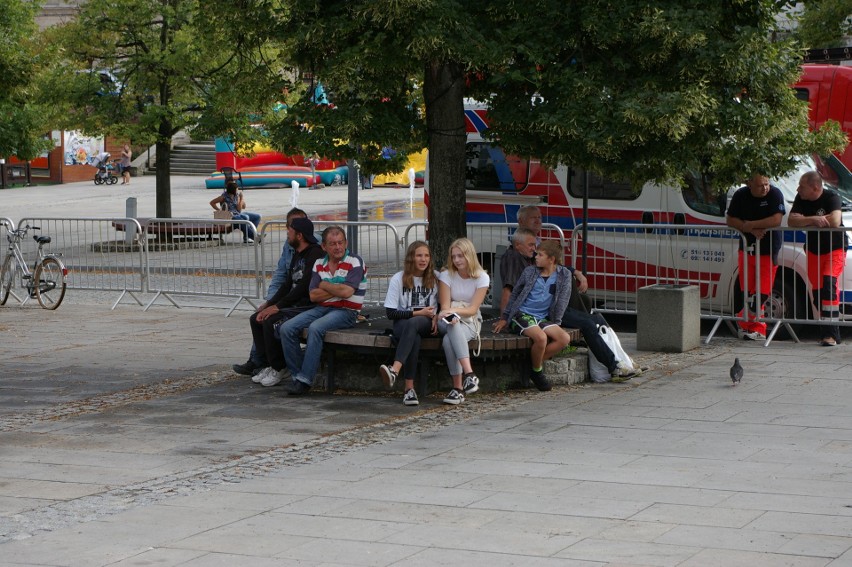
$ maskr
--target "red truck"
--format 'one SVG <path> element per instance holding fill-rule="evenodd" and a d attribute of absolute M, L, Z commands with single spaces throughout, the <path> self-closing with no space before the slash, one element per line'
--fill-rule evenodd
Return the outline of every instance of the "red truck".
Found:
<path fill-rule="evenodd" d="M 795 86 L 799 98 L 809 103 L 809 126 L 813 129 L 821 126 L 828 120 L 837 121 L 850 140 L 852 140 L 852 67 L 832 65 L 808 64 L 803 66 L 803 75 Z M 848 169 L 852 171 L 852 143 L 850 143 L 843 153 L 838 154 L 839 159 Z"/>

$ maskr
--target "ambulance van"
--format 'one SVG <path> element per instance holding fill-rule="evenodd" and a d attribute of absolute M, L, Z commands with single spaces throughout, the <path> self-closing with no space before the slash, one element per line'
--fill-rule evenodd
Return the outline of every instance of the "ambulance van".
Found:
<path fill-rule="evenodd" d="M 848 138 L 852 141 L 852 67 L 835 65 L 808 64 L 803 66 L 803 74 L 799 81 L 794 87 L 799 98 L 808 102 L 809 106 L 809 125 L 811 129 L 819 128 L 828 120 L 833 120 L 839 123 L 842 130 L 846 133 Z M 850 143 L 843 153 L 838 154 L 839 159 L 848 169 L 852 170 L 852 143 Z"/>

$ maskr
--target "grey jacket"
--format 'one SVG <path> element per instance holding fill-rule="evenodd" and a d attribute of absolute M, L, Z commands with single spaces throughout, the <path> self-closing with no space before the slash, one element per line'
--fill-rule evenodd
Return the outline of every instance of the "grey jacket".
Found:
<path fill-rule="evenodd" d="M 515 316 L 533 288 L 535 281 L 540 275 L 540 269 L 535 266 L 530 266 L 523 271 L 517 283 L 513 289 L 506 310 L 502 313 L 501 318 L 509 322 Z M 548 320 L 559 323 L 569 302 L 573 283 L 573 271 L 563 266 L 557 266 L 556 272 L 557 276 L 555 295 L 548 314 Z"/>

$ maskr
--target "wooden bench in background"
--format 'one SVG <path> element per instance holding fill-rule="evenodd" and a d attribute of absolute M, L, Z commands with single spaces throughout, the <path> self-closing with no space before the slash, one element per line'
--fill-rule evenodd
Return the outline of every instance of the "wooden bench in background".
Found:
<path fill-rule="evenodd" d="M 178 237 L 185 239 L 202 239 L 211 240 L 215 237 L 221 238 L 237 229 L 234 224 L 206 222 L 202 219 L 197 222 L 173 223 L 161 223 L 149 224 L 149 218 L 137 218 L 142 230 L 149 234 L 154 234 L 159 236 Z M 122 232 L 126 230 L 126 223 L 119 221 L 113 221 L 112 224 L 116 230 Z"/>

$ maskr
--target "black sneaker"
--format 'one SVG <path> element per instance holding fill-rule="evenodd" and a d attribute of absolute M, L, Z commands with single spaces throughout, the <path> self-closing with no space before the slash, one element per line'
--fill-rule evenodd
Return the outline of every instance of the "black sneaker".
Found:
<path fill-rule="evenodd" d="M 465 394 L 473 394 L 479 390 L 479 378 L 472 371 L 471 373 L 465 374 L 463 378 L 463 390 Z"/>
<path fill-rule="evenodd" d="M 299 380 L 294 379 L 290 385 L 287 390 L 287 394 L 293 396 L 297 396 L 302 395 L 308 392 L 312 387 L 303 382 Z"/>
<path fill-rule="evenodd" d="M 457 389 L 453 388 L 448 392 L 447 396 L 443 399 L 443 403 L 453 405 L 458 405 L 464 401 L 465 397 L 463 392 Z"/>
<path fill-rule="evenodd" d="M 398 377 L 398 374 L 392 368 L 384 364 L 380 365 L 379 370 L 380 375 L 384 383 L 385 387 L 389 389 L 393 387 Z"/>
<path fill-rule="evenodd" d="M 550 383 L 541 371 L 532 371 L 531 380 L 538 390 L 543 391 L 549 391 L 553 388 Z"/>
<path fill-rule="evenodd" d="M 256 373 L 254 372 L 262 367 L 257 366 L 250 358 L 246 363 L 242 364 L 235 364 L 231 367 L 235 373 L 246 376 L 252 376 Z"/>
<path fill-rule="evenodd" d="M 414 389 L 410 389 L 405 392 L 403 400 L 404 405 L 409 406 L 414 406 L 419 405 L 419 402 L 416 393 Z"/>

